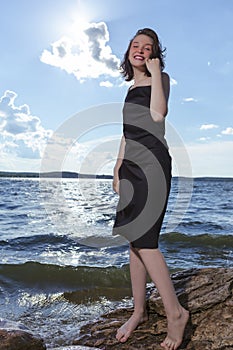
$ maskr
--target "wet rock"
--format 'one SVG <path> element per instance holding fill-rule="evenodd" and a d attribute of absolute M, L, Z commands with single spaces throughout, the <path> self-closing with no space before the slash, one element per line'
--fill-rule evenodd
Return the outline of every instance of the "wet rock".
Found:
<path fill-rule="evenodd" d="M 38 336 L 34 334 L 27 328 L 23 325 L 19 323 L 7 320 L 0 319 L 0 350 L 46 350 L 46 347 L 42 339 Z"/>
<path fill-rule="evenodd" d="M 215 268 L 206 268 L 202 269 L 193 269 L 180 272 L 172 275 L 172 279 L 179 299 L 182 305 L 190 311 L 190 319 L 185 331 L 184 341 L 179 349 L 194 350 L 226 350 L 233 349 L 233 298 L 232 294 L 233 284 L 233 269 Z M 118 343 L 115 337 L 118 327 L 124 323 L 130 316 L 133 310 L 132 308 L 119 309 L 113 312 L 104 315 L 96 322 L 90 323 L 82 327 L 79 338 L 73 342 L 77 345 L 93 346 L 99 349 L 115 349 L 134 350 L 138 349 L 147 350 L 157 350 L 161 349 L 160 344 L 166 334 L 166 320 L 163 305 L 156 289 L 152 287 L 148 289 L 148 302 L 149 320 L 135 330 L 127 342 L 123 344 Z"/>

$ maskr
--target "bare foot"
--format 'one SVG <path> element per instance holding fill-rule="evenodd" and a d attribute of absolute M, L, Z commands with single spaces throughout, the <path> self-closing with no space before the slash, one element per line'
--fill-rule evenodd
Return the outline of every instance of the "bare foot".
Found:
<path fill-rule="evenodd" d="M 167 350 L 176 350 L 181 345 L 183 337 L 185 327 L 188 321 L 189 317 L 189 312 L 183 308 L 182 308 L 179 316 L 176 318 L 169 320 L 168 318 L 168 327 L 167 336 L 163 342 L 162 341 L 161 346 Z"/>
<path fill-rule="evenodd" d="M 133 313 L 133 314 L 126 323 L 123 324 L 118 330 L 116 335 L 116 339 L 119 341 L 123 343 L 126 342 L 134 330 L 142 323 L 148 320 L 148 316 L 147 313 L 141 314 L 137 314 Z"/>

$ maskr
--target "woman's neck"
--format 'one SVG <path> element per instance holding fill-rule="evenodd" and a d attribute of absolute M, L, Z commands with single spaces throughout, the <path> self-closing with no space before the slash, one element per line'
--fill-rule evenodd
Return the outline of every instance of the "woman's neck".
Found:
<path fill-rule="evenodd" d="M 149 78 L 146 74 L 145 69 L 142 69 L 142 66 L 140 70 L 138 67 L 133 67 L 133 71 L 134 75 L 133 80 L 134 78 L 134 86 L 139 85 L 143 82 L 147 80 L 147 78 Z"/>
<path fill-rule="evenodd" d="M 152 79 L 145 74 L 143 73 L 141 74 L 135 74 L 134 77 L 134 81 L 133 85 L 134 87 L 142 85 L 146 84 L 144 85 L 146 85 L 150 83 L 151 80 Z"/>

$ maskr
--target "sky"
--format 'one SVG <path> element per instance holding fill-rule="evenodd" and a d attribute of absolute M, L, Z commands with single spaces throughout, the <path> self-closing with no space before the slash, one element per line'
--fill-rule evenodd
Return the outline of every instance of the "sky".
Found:
<path fill-rule="evenodd" d="M 167 128 L 166 137 L 173 160 L 173 175 L 201 177 L 206 176 L 233 177 L 233 33 L 232 29 L 233 15 L 233 2 L 229 0 L 150 0 L 146 2 L 131 0 L 43 0 L 39 1 L 21 0 L 0 1 L 1 6 L 0 19 L 0 39 L 1 44 L 0 69 L 0 171 L 32 171 L 61 170 L 111 174 L 117 154 L 122 128 L 122 105 L 129 85 L 124 82 L 119 72 L 119 66 L 130 40 L 139 28 L 151 27 L 157 32 L 162 44 L 166 49 L 166 72 L 170 75 L 171 89 L 169 104 L 169 112 L 166 118 Z"/>

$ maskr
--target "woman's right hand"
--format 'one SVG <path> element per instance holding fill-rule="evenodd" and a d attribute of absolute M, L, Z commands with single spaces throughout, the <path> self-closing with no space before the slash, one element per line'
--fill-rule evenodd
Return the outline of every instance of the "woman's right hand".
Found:
<path fill-rule="evenodd" d="M 126 143 L 124 135 L 123 135 L 121 139 L 120 147 L 118 155 L 115 166 L 114 165 L 113 176 L 113 181 L 112 186 L 114 191 L 118 194 L 119 194 L 119 170 L 122 164 L 124 158 L 125 146 Z"/>
<path fill-rule="evenodd" d="M 112 186 L 114 191 L 118 194 L 119 194 L 119 170 L 122 164 L 122 158 L 117 158 L 117 160 L 113 170 L 113 181 Z M 121 143 L 123 143 L 124 139 L 123 140 Z"/>
<path fill-rule="evenodd" d="M 118 174 L 114 174 L 112 186 L 115 193 L 116 192 L 118 195 L 119 193 L 119 178 Z"/>

